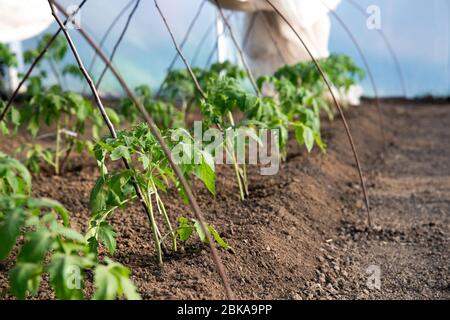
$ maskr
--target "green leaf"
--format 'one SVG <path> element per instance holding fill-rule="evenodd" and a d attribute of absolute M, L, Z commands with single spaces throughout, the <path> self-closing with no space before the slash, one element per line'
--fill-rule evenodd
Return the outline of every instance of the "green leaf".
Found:
<path fill-rule="evenodd" d="M 90 195 L 89 206 L 93 214 L 97 213 L 103 210 L 106 206 L 106 201 L 108 193 L 107 192 L 104 188 L 105 184 L 106 181 L 104 176 L 100 176 L 97 180 L 97 181 L 92 190 Z"/>
<path fill-rule="evenodd" d="M 32 208 L 44 208 L 53 209 L 62 219 L 65 226 L 69 226 L 69 214 L 67 210 L 62 204 L 57 201 L 51 199 L 45 198 L 32 198 L 27 202 L 29 202 L 29 206 Z"/>
<path fill-rule="evenodd" d="M 311 128 L 308 127 L 301 123 L 296 123 L 294 127 L 296 140 L 297 140 L 298 144 L 301 145 L 305 144 L 306 147 L 309 153 L 313 148 L 315 139 L 314 134 L 314 133 Z"/>
<path fill-rule="evenodd" d="M 119 146 L 112 151 L 111 156 L 110 156 L 112 161 L 115 161 L 120 159 L 123 158 L 129 161 L 131 161 L 131 157 L 129 151 L 127 147 L 120 145 L 122 146 Z"/>
<path fill-rule="evenodd" d="M 17 299 L 21 300 L 25 299 L 28 291 L 35 295 L 36 295 L 41 281 L 41 275 L 43 271 L 40 264 L 30 263 L 18 263 L 10 272 L 10 284 L 11 290 L 14 295 Z"/>
<path fill-rule="evenodd" d="M 112 255 L 114 255 L 116 248 L 116 234 L 112 227 L 109 223 L 105 222 L 101 222 L 98 228 L 98 236 L 108 249 L 109 253 Z"/>
<path fill-rule="evenodd" d="M 215 195 L 216 190 L 215 187 L 215 182 L 216 178 L 215 174 L 214 167 L 210 168 L 212 167 L 206 162 L 204 158 L 202 158 L 202 161 L 198 168 L 199 172 L 199 176 L 201 180 L 202 180 L 207 188 L 211 194 Z"/>
<path fill-rule="evenodd" d="M 15 209 L 8 212 L 6 212 L 6 216 L 3 223 L 0 226 L 0 260 L 5 260 L 8 256 L 15 244 L 20 232 L 20 228 L 24 225 L 25 219 L 25 212 L 19 209 Z"/>
<path fill-rule="evenodd" d="M 231 248 L 228 244 L 228 243 L 223 240 L 220 236 L 219 234 L 211 224 L 209 227 L 209 231 L 212 235 L 214 239 L 221 248 L 225 250 L 229 250 Z"/>
<path fill-rule="evenodd" d="M 94 279 L 95 292 L 93 298 L 96 300 L 115 300 L 118 293 L 119 285 L 115 276 L 115 275 L 110 272 L 110 268 L 107 266 L 100 265 L 95 268 Z"/>
<path fill-rule="evenodd" d="M 123 293 L 125 297 L 129 300 L 140 300 L 142 299 L 137 290 L 135 286 L 131 280 L 127 277 L 121 277 L 120 280 L 122 288 Z"/>
<path fill-rule="evenodd" d="M 179 224 L 178 233 L 180 241 L 184 241 L 188 240 L 191 235 L 193 231 L 193 229 L 191 225 L 189 223 L 189 219 L 188 219 L 184 217 L 180 217 L 178 218 Z"/>
<path fill-rule="evenodd" d="M 85 237 L 77 231 L 73 229 L 61 226 L 60 224 L 56 224 L 58 225 L 52 230 L 55 232 L 66 239 L 75 241 L 76 242 L 83 244 L 85 243 Z"/>
<path fill-rule="evenodd" d="M 41 228 L 34 232 L 27 233 L 26 238 L 26 242 L 22 247 L 18 257 L 18 262 L 24 262 L 39 263 L 43 260 L 51 245 L 53 241 L 50 233 L 45 229 Z"/>
<path fill-rule="evenodd" d="M 128 300 L 140 300 L 141 298 L 132 282 L 129 278 L 130 273 L 129 269 L 120 264 L 107 259 L 107 266 L 100 265 L 96 267 L 94 275 L 94 284 L 96 289 L 94 295 L 94 300 L 113 300 L 124 295 Z"/>
<path fill-rule="evenodd" d="M 203 243 L 207 243 L 207 238 L 202 226 L 199 220 L 193 219 L 194 223 L 194 227 L 200 239 Z"/>
<path fill-rule="evenodd" d="M 111 122 L 115 125 L 119 125 L 120 123 L 120 118 L 118 114 L 116 113 L 114 109 L 107 107 L 106 106 L 105 110 L 108 117 L 110 118 Z"/>
<path fill-rule="evenodd" d="M 48 267 L 48 271 L 50 276 L 50 283 L 54 290 L 57 299 L 68 300 L 79 300 L 83 299 L 82 282 L 82 267 L 80 261 L 82 258 L 78 256 L 74 256 L 67 254 L 57 253 L 54 254 Z"/>
<path fill-rule="evenodd" d="M 313 148 L 315 139 L 313 130 L 312 129 L 308 127 L 304 127 L 303 137 L 305 142 L 305 145 L 309 153 L 310 152 L 311 152 Z"/>
<path fill-rule="evenodd" d="M 11 116 L 11 121 L 15 126 L 19 126 L 21 118 L 20 113 L 16 108 L 11 108 L 10 112 Z"/>

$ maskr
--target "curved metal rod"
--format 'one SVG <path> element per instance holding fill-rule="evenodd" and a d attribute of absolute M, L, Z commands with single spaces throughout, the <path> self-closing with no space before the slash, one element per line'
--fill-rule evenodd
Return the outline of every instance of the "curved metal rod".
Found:
<path fill-rule="evenodd" d="M 253 87 L 258 96 L 261 96 L 261 93 L 256 83 L 255 77 L 254 76 L 248 64 L 244 54 L 240 45 L 236 37 L 232 27 L 224 13 L 221 5 L 219 1 L 220 0 L 215 0 L 215 2 L 221 17 L 226 26 L 229 31 L 232 40 L 237 50 L 248 76 Z"/>
<path fill-rule="evenodd" d="M 181 43 L 180 44 L 180 48 L 183 49 L 188 40 L 195 25 L 207 1 L 208 0 L 203 0 L 198 9 L 191 22 Z M 176 53 L 169 66 L 167 69 L 167 74 L 170 73 L 173 69 L 175 65 L 175 64 L 179 57 L 178 53 Z M 160 96 L 162 92 L 165 83 L 167 79 L 167 75 L 166 76 L 163 81 L 162 81 L 158 90 L 155 96 L 157 100 Z"/>
<path fill-rule="evenodd" d="M 53 35 L 44 48 L 36 58 L 33 62 L 28 70 L 20 82 L 18 86 L 14 91 L 7 103 L 5 107 L 0 115 L 0 122 L 2 122 L 9 110 L 13 102 L 16 98 L 26 81 L 30 76 L 32 72 L 39 62 L 43 57 L 56 39 L 59 35 L 62 30 L 58 29 Z M 69 21 L 74 17 L 85 4 L 88 0 L 83 0 L 75 11 L 69 15 L 67 17 L 63 24 L 65 27 Z"/>
<path fill-rule="evenodd" d="M 376 29 L 379 34 L 385 43 L 392 58 L 394 62 L 400 82 L 401 82 L 402 89 L 402 93 L 404 97 L 407 97 L 407 94 L 406 85 L 401 67 L 399 61 L 395 52 L 390 42 L 387 37 L 381 29 Z M 348 2 L 360 12 L 365 18 L 369 17 L 369 16 L 362 6 L 353 0 L 348 0 Z"/>
<path fill-rule="evenodd" d="M 286 23 L 289 27 L 295 34 L 313 61 L 318 71 L 323 79 L 331 94 L 335 104 L 338 110 L 344 125 L 345 129 L 355 160 L 357 167 L 361 185 L 363 192 L 367 214 L 368 222 L 369 226 L 371 226 L 370 207 L 364 178 L 362 172 L 361 166 L 358 154 L 353 139 L 350 129 L 343 111 L 332 89 L 332 87 L 329 81 L 317 60 L 312 53 L 298 32 L 287 18 L 270 0 L 265 0 L 274 10 Z"/>
<path fill-rule="evenodd" d="M 209 245 L 214 263 L 225 288 L 225 291 L 228 299 L 233 299 L 234 296 L 229 285 L 228 277 L 226 276 L 225 269 L 214 242 L 211 241 L 211 237 L 205 223 L 202 212 L 191 189 L 179 167 L 174 160 L 171 152 L 154 122 L 154 120 L 139 100 L 134 94 L 130 87 L 126 83 L 124 79 L 101 49 L 98 46 L 91 36 L 80 26 L 79 26 L 77 30 L 88 43 L 97 53 L 100 58 L 106 63 L 117 80 L 143 116 L 145 120 L 149 125 L 151 132 L 155 137 L 160 145 L 170 164 L 179 180 L 181 185 L 185 191 L 192 209 L 205 232 L 206 237 L 209 241 Z M 55 0 L 51 0 L 62 14 L 63 13 L 66 17 L 68 15 L 62 6 Z"/>
<path fill-rule="evenodd" d="M 109 35 L 120 19 L 125 13 L 128 9 L 136 0 L 130 0 L 123 8 L 113 20 L 99 42 L 99 48 L 103 49 L 103 47 Z M 93 55 L 93 56 L 88 68 L 88 73 L 92 75 L 92 70 L 97 59 L 97 55 L 95 51 Z M 86 88 L 86 84 L 82 89 L 83 95 L 84 93 Z"/>
<path fill-rule="evenodd" d="M 386 138 L 384 128 L 384 116 L 381 107 L 381 103 L 379 98 L 378 89 L 375 82 L 371 69 L 364 53 L 358 41 L 348 26 L 343 20 L 337 12 L 326 5 L 323 0 L 319 0 L 330 12 L 336 20 L 340 24 L 351 40 L 355 46 L 364 64 L 368 74 L 374 93 L 378 116 L 382 142 L 383 146 L 383 149 L 386 149 Z"/>
<path fill-rule="evenodd" d="M 131 21 L 134 15 L 135 14 L 140 3 L 140 0 L 137 0 L 132 10 L 129 15 L 122 31 L 118 39 L 113 48 L 113 50 L 110 56 L 109 61 L 113 61 L 115 55 L 127 31 Z M 97 90 L 99 88 L 104 77 L 108 69 L 108 68 L 107 64 L 105 66 L 97 81 L 96 86 Z"/>

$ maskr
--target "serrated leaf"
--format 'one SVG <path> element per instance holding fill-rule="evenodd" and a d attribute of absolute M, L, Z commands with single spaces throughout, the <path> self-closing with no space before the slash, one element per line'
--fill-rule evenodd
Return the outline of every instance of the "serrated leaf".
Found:
<path fill-rule="evenodd" d="M 34 232 L 28 233 L 26 235 L 26 241 L 22 247 L 20 252 L 18 256 L 18 261 L 20 262 L 41 263 L 50 248 L 53 241 L 49 232 L 45 229 L 40 228 Z"/>
<path fill-rule="evenodd" d="M 178 218 L 179 224 L 178 233 L 180 241 L 184 241 L 188 240 L 191 235 L 193 231 L 193 229 L 191 225 L 189 223 L 189 219 L 188 219 L 184 217 L 180 217 Z"/>
<path fill-rule="evenodd" d="M 65 226 L 69 226 L 69 214 L 67 210 L 62 204 L 57 201 L 47 198 L 31 198 L 28 202 L 30 207 L 33 208 L 44 208 L 53 209 L 62 219 Z"/>
<path fill-rule="evenodd" d="M 41 281 L 42 268 L 40 264 L 30 263 L 18 263 L 10 272 L 10 282 L 11 290 L 14 295 L 17 299 L 22 300 L 26 298 L 27 292 L 30 292 L 34 295 L 36 295 Z"/>
<path fill-rule="evenodd" d="M 20 209 L 15 209 L 6 213 L 6 218 L 5 216 L 4 221 L 0 226 L 0 260 L 5 260 L 8 256 L 15 244 L 20 232 L 20 228 L 24 225 L 25 219 L 25 212 Z"/>
<path fill-rule="evenodd" d="M 212 225 L 209 226 L 209 231 L 210 233 L 213 237 L 216 242 L 221 248 L 225 250 L 229 250 L 231 248 L 228 244 L 228 243 L 223 240 L 220 236 L 220 235 Z"/>
<path fill-rule="evenodd" d="M 117 298 L 119 288 L 119 284 L 115 275 L 110 272 L 110 268 L 107 266 L 100 265 L 95 268 L 94 279 L 95 292 L 93 298 L 96 300 L 113 300 Z"/>
<path fill-rule="evenodd" d="M 103 242 L 108 249 L 109 252 L 112 256 L 115 252 L 116 248 L 116 234 L 112 227 L 109 223 L 105 222 L 101 222 L 99 226 L 98 227 L 98 235 L 99 239 Z"/>
<path fill-rule="evenodd" d="M 50 283 L 53 288 L 58 299 L 67 300 L 79 300 L 83 299 L 82 283 L 82 269 L 80 265 L 80 261 L 81 257 L 58 253 L 53 255 L 52 259 L 47 268 L 50 276 Z"/>
<path fill-rule="evenodd" d="M 75 241 L 79 243 L 84 244 L 85 242 L 85 237 L 77 231 L 73 229 L 61 226 L 60 224 L 57 224 L 57 227 L 56 227 L 52 230 L 57 233 L 66 239 Z"/>
<path fill-rule="evenodd" d="M 136 288 L 129 278 L 130 274 L 130 270 L 122 265 L 107 259 L 108 266 L 99 266 L 95 269 L 94 284 L 96 289 L 94 296 L 94 300 L 113 300 L 119 297 L 125 296 L 128 300 L 141 300 L 140 296 L 137 292 Z"/>
<path fill-rule="evenodd" d="M 114 149 L 111 153 L 110 157 L 112 161 L 115 161 L 120 159 L 123 158 L 129 161 L 131 161 L 131 158 L 130 153 L 127 147 L 123 146 L 118 146 L 118 147 Z"/>
<path fill-rule="evenodd" d="M 194 227 L 200 239 L 203 243 L 207 243 L 207 237 L 201 224 L 198 220 L 194 219 L 193 218 L 194 223 Z"/>

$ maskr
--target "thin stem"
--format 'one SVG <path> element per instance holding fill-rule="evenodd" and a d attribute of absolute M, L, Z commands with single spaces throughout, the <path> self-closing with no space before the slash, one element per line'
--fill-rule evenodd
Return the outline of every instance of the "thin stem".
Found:
<path fill-rule="evenodd" d="M 227 142 L 226 147 L 227 153 L 232 157 L 234 169 L 235 169 L 236 178 L 238 183 L 240 195 L 241 200 L 244 201 L 245 199 L 245 193 L 241 178 L 240 171 L 234 152 L 234 150 L 230 150 L 230 147 Z"/>
<path fill-rule="evenodd" d="M 148 193 L 147 197 L 148 201 L 147 205 L 150 209 L 149 216 L 151 222 L 152 232 L 154 236 L 155 246 L 157 253 L 158 262 L 161 266 L 163 264 L 162 255 L 161 245 L 161 241 L 159 237 L 159 232 L 156 223 L 153 210 L 152 199 L 149 186 L 148 189 Z"/>
<path fill-rule="evenodd" d="M 265 0 L 286 23 L 289 27 L 295 34 L 311 58 L 324 81 L 332 97 L 341 117 L 355 160 L 357 167 L 361 185 L 363 192 L 367 214 L 369 227 L 371 226 L 370 207 L 365 182 L 363 175 L 359 158 L 353 139 L 350 129 L 343 111 L 332 89 L 331 85 L 329 81 L 317 60 L 311 52 L 309 48 L 306 44 L 303 39 L 298 32 L 287 18 L 270 0 Z"/>
<path fill-rule="evenodd" d="M 61 173 L 63 173 L 64 172 L 69 158 L 72 152 L 75 145 L 76 138 L 74 137 L 72 137 L 64 157 L 62 161 L 61 162 Z M 81 123 L 77 125 L 76 130 L 77 134 L 79 134 Z"/>
<path fill-rule="evenodd" d="M 166 223 L 172 236 L 173 247 L 173 251 L 176 252 L 177 250 L 177 239 L 176 234 L 173 229 L 169 217 L 165 208 L 164 204 L 161 199 L 157 188 L 152 178 L 150 178 L 151 183 L 154 191 L 158 210 L 160 214 L 164 217 Z"/>
<path fill-rule="evenodd" d="M 246 168 L 245 159 L 243 164 L 242 165 L 243 169 L 242 170 L 237 162 L 237 155 L 235 154 L 234 147 L 232 151 L 233 159 L 233 160 L 237 169 L 237 174 L 238 174 L 237 178 L 240 183 L 244 188 L 243 192 L 244 194 L 244 198 L 248 196 L 249 195 L 247 179 L 246 178 Z M 235 127 L 235 123 L 234 118 L 231 112 L 228 112 L 228 115 L 230 123 L 233 128 Z"/>
<path fill-rule="evenodd" d="M 58 175 L 60 174 L 59 166 L 60 150 L 61 137 L 60 130 L 60 123 L 59 119 L 58 119 L 56 127 L 56 141 L 55 160 L 55 174 Z"/>

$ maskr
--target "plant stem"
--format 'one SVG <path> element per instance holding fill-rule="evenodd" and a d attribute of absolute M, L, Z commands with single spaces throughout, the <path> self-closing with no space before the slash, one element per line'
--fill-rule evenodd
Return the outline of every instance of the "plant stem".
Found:
<path fill-rule="evenodd" d="M 234 148 L 232 148 L 232 156 L 238 181 L 239 185 L 240 183 L 241 195 L 244 194 L 244 195 L 241 200 L 245 200 L 245 199 L 249 194 L 248 190 L 248 186 L 246 174 L 246 166 L 245 161 L 244 159 L 243 169 L 241 170 L 239 165 L 237 162 L 237 156 L 234 151 Z M 234 128 L 235 126 L 235 122 L 233 116 L 231 112 L 228 112 L 228 115 L 230 123 Z"/>
<path fill-rule="evenodd" d="M 60 147 L 61 140 L 60 129 L 60 122 L 58 119 L 56 127 L 56 141 L 55 160 L 55 174 L 58 175 L 60 174 L 59 165 Z"/>
<path fill-rule="evenodd" d="M 240 175 L 239 167 L 237 163 L 236 156 L 235 158 L 234 150 L 230 150 L 230 145 L 229 147 L 228 143 L 224 143 L 226 144 L 226 151 L 232 158 L 236 176 L 239 188 L 240 193 L 240 197 L 242 201 L 245 200 L 245 196 L 244 189 L 242 183 L 242 181 Z"/>
<path fill-rule="evenodd" d="M 163 216 L 168 227 L 171 235 L 172 237 L 173 247 L 173 251 L 176 252 L 177 250 L 177 239 L 176 234 L 174 231 L 168 215 L 166 210 L 164 204 L 159 195 L 158 190 L 152 178 L 151 180 L 152 186 L 154 191 L 158 210 L 162 216 Z"/>
<path fill-rule="evenodd" d="M 163 263 L 162 257 L 161 242 L 159 238 L 159 233 L 155 219 L 153 209 L 152 200 L 151 196 L 150 189 L 148 189 L 147 201 L 147 205 L 149 209 L 149 216 L 151 223 L 152 231 L 154 237 L 156 252 L 157 250 L 157 256 L 158 262 L 161 266 Z"/>

